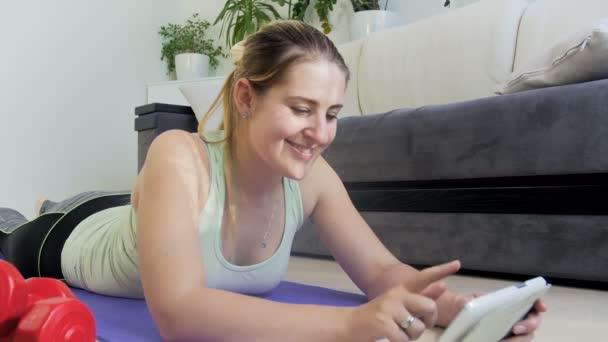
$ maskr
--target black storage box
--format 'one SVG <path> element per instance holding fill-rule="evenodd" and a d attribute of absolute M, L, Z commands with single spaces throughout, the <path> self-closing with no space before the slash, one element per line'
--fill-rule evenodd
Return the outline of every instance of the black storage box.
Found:
<path fill-rule="evenodd" d="M 149 147 L 153 140 L 161 133 L 173 129 L 179 129 L 191 132 L 197 132 L 198 121 L 191 107 L 186 106 L 158 103 L 150 103 L 152 104 L 143 105 L 135 108 L 135 129 L 138 133 L 138 172 L 141 170 Z"/>

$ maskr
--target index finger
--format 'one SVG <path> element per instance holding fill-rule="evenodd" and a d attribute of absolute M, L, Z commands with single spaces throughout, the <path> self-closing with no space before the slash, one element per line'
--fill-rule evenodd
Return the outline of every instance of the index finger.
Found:
<path fill-rule="evenodd" d="M 455 273 L 459 270 L 461 265 L 459 260 L 454 261 L 427 268 L 419 272 L 415 279 L 409 284 L 409 290 L 413 292 L 419 293 L 431 284 L 443 279 L 444 278 Z"/>
<path fill-rule="evenodd" d="M 541 298 L 534 303 L 534 309 L 538 312 L 540 313 L 545 312 L 547 311 L 547 307 L 543 299 Z"/>

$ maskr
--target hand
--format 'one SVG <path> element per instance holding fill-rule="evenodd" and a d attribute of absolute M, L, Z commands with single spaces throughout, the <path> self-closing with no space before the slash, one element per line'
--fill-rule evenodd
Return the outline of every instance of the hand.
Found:
<path fill-rule="evenodd" d="M 485 294 L 481 292 L 476 292 L 472 294 L 465 296 L 453 293 L 446 290 L 438 300 L 439 313 L 437 323 L 438 326 L 447 327 L 451 322 L 469 301 Z M 545 312 L 547 309 L 544 300 L 540 299 L 535 302 L 533 310 L 527 315 L 525 319 L 516 323 L 511 330 L 513 336 L 502 340 L 508 342 L 518 342 L 531 341 L 534 335 L 534 332 L 540 324 L 541 320 L 540 313 Z"/>
<path fill-rule="evenodd" d="M 535 302 L 533 309 L 523 320 L 518 322 L 513 326 L 512 331 L 513 336 L 505 339 L 502 341 L 509 342 L 518 342 L 531 341 L 534 335 L 534 331 L 537 329 L 541 322 L 541 318 L 540 313 L 546 312 L 547 309 L 546 305 L 542 299 L 540 299 Z"/>
<path fill-rule="evenodd" d="M 390 289 L 382 295 L 367 303 L 351 310 L 347 316 L 345 341 L 362 341 L 369 342 L 384 338 L 392 342 L 404 342 L 416 340 L 422 335 L 425 329 L 434 326 L 437 319 L 437 307 L 435 300 L 441 296 L 446 289 L 446 285 L 440 280 L 457 271 L 459 263 L 453 262 L 428 268 L 420 272 L 417 277 L 404 286 L 399 285 Z M 406 321 L 410 315 L 416 318 L 407 329 L 402 328 L 400 324 Z M 424 292 L 424 294 L 419 294 L 415 292 Z"/>

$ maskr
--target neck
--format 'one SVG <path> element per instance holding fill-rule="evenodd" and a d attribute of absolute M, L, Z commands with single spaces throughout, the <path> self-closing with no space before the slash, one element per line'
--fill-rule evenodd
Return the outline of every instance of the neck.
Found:
<path fill-rule="evenodd" d="M 231 168 L 231 182 L 234 191 L 240 195 L 253 200 L 259 200 L 264 201 L 265 197 L 271 196 L 276 193 L 278 189 L 282 189 L 282 176 L 275 171 L 271 169 L 250 150 L 248 146 L 238 145 L 245 143 L 235 139 L 230 158 Z"/>

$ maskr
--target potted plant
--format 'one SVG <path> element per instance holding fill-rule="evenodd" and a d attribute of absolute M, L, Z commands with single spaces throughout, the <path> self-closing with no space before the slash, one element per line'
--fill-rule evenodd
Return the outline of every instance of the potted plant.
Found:
<path fill-rule="evenodd" d="M 382 29 L 391 27 L 399 24 L 400 16 L 394 12 L 387 11 L 389 0 L 387 0 L 382 7 L 379 0 L 351 0 L 352 5 L 355 12 L 351 22 L 351 39 L 354 40 L 361 39 L 367 36 L 371 33 Z"/>
<path fill-rule="evenodd" d="M 211 24 L 208 21 L 199 19 L 199 13 L 195 13 L 188 19 L 184 25 L 174 24 L 169 23 L 165 26 L 161 26 L 159 33 L 162 38 L 161 60 L 166 60 L 168 74 L 175 71 L 177 80 L 200 78 L 207 76 L 209 67 L 216 68 L 219 63 L 218 57 L 225 55 L 221 47 L 214 46 L 212 39 L 205 39 L 205 33 Z"/>
<path fill-rule="evenodd" d="M 223 8 L 215 20 L 214 25 L 222 21 L 220 32 L 220 38 L 225 34 L 225 46 L 228 48 L 242 40 L 248 35 L 253 33 L 258 30 L 261 26 L 275 19 L 281 19 L 280 15 L 272 4 L 263 2 L 259 0 L 227 0 Z M 272 2 L 283 4 L 286 0 L 272 0 Z"/>
<path fill-rule="evenodd" d="M 220 32 L 220 38 L 225 35 L 225 46 L 228 48 L 242 40 L 248 35 L 254 33 L 263 25 L 277 19 L 290 19 L 304 21 L 305 12 L 311 3 L 311 0 L 272 0 L 268 1 L 256 0 L 227 0 L 223 8 L 214 22 L 214 25 L 222 21 Z M 332 10 L 337 0 L 316 0 L 314 7 L 316 12 L 321 19 L 321 25 L 324 32 L 328 33 L 332 30 L 327 17 Z M 287 17 L 283 18 L 278 12 L 273 3 L 281 7 L 287 5 Z"/>

